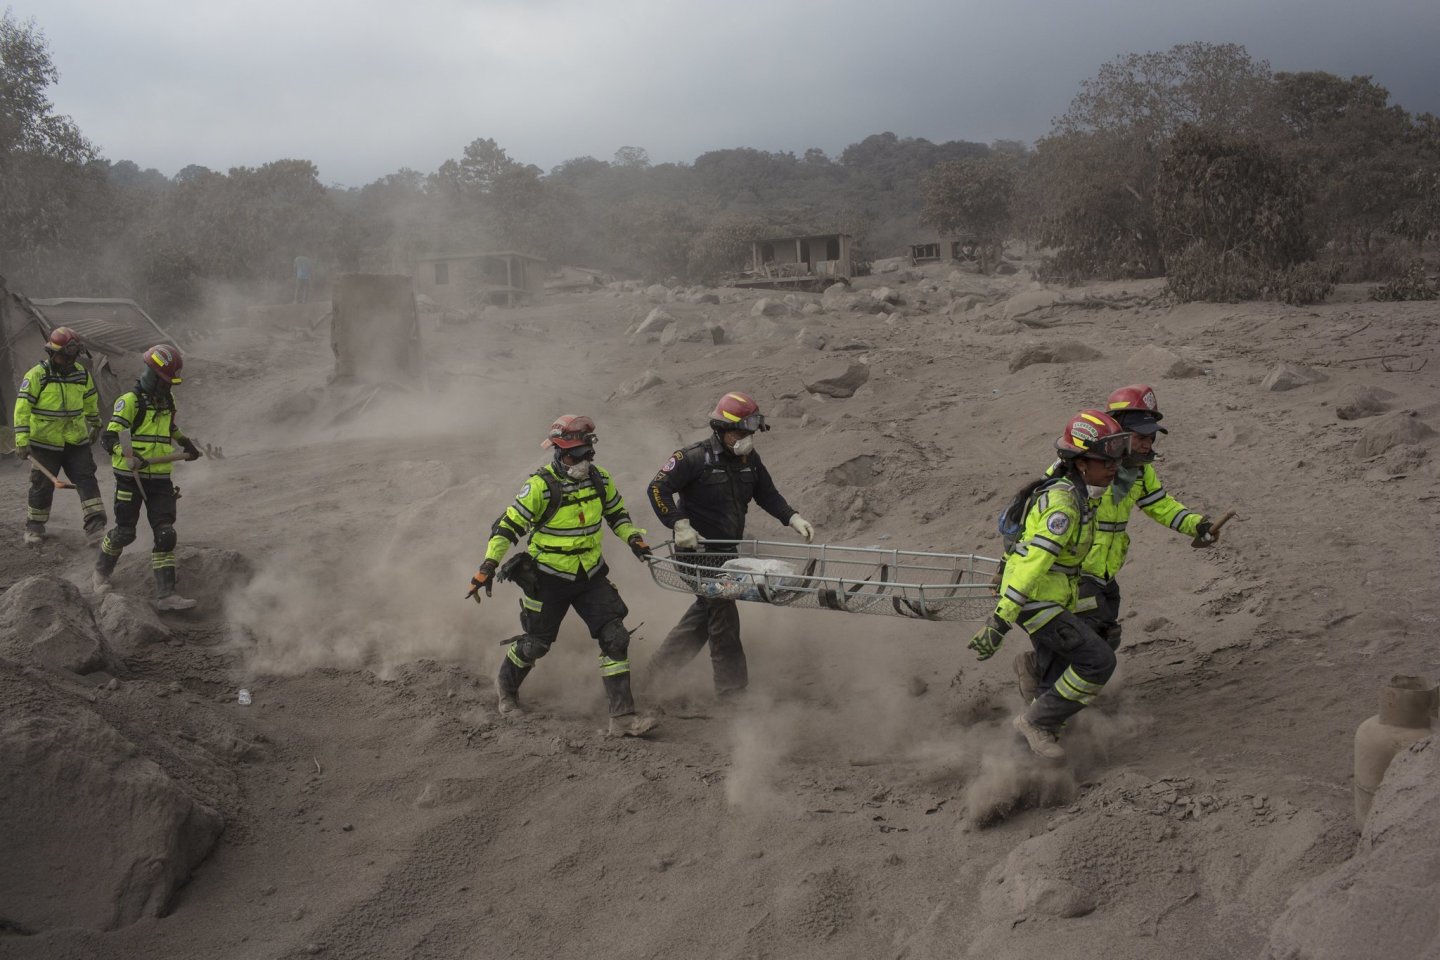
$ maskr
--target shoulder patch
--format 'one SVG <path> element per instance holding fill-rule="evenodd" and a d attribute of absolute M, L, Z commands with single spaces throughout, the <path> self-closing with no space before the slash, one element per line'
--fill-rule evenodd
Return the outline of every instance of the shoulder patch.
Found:
<path fill-rule="evenodd" d="M 20 389 L 22 392 L 28 390 L 30 385 L 30 380 L 28 376 L 21 380 Z M 672 460 L 673 463 L 673 457 Z"/>
<path fill-rule="evenodd" d="M 126 407 L 125 401 L 122 399 L 117 400 L 114 406 L 114 413 L 121 414 L 125 411 Z"/>
<path fill-rule="evenodd" d="M 1069 529 L 1071 521 L 1069 516 L 1063 512 L 1057 511 L 1049 516 L 1046 521 L 1046 527 L 1049 532 L 1058 536 L 1063 535 Z"/>
<path fill-rule="evenodd" d="M 531 489 L 530 483 L 527 481 L 526 483 L 517 494 L 515 500 L 523 502 L 528 496 Z"/>
<path fill-rule="evenodd" d="M 677 460 L 680 454 L 672 455 L 661 468 L 661 473 L 667 473 L 673 471 L 677 464 Z"/>

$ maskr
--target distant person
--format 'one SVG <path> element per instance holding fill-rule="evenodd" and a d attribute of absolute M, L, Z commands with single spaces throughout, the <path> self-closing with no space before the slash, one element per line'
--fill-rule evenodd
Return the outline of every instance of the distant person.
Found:
<path fill-rule="evenodd" d="M 308 303 L 310 295 L 311 269 L 311 262 L 308 257 L 302 255 L 294 258 L 295 288 L 294 303 L 299 304 Z"/>
<path fill-rule="evenodd" d="M 96 467 L 91 448 L 100 428 L 98 393 L 90 372 L 78 361 L 84 345 L 73 329 L 61 325 L 51 332 L 45 344 L 48 358 L 31 368 L 22 378 L 14 407 L 14 430 L 17 455 L 57 477 L 63 473 L 79 493 L 87 542 L 94 546 L 103 534 L 107 519 L 96 475 Z M 56 484 L 39 469 L 32 466 L 24 543 L 37 546 L 45 537 Z"/>
<path fill-rule="evenodd" d="M 1128 450 L 1130 437 L 1112 417 L 1098 410 L 1084 410 L 1070 419 L 1055 445 L 1061 459 L 1051 475 L 1020 491 L 1024 499 L 1023 519 L 1014 544 L 1007 550 L 996 610 L 968 644 L 982 662 L 996 654 L 1008 629 L 1018 624 L 1030 637 L 1039 679 L 1037 697 L 1011 723 L 1036 755 L 1056 761 L 1066 756 L 1058 737 L 1065 722 L 1093 701 L 1113 674 L 1116 662 L 1114 651 L 1089 623 L 1075 614 L 1076 589 L 1083 563 L 1095 542 L 1097 509 Z"/>
<path fill-rule="evenodd" d="M 688 552 L 697 561 L 736 549 L 731 545 L 701 545 L 703 540 L 731 541 L 744 539 L 748 505 L 753 502 L 811 543 L 815 530 L 780 494 L 754 446 L 755 435 L 769 429 L 755 401 L 745 393 L 731 392 L 721 397 L 709 416 L 710 436 L 675 452 L 649 483 L 649 500 L 660 521 L 673 530 L 676 555 L 683 560 Z M 664 640 L 650 665 L 656 676 L 672 675 L 709 644 L 715 690 L 722 699 L 736 697 L 748 687 L 748 666 L 741 641 L 739 612 L 734 599 L 698 597 Z"/>
<path fill-rule="evenodd" d="M 1207 516 L 1193 511 L 1167 493 L 1154 468 L 1156 435 L 1169 432 L 1158 424 L 1162 417 L 1154 389 L 1143 383 L 1118 388 L 1107 397 L 1108 412 L 1130 435 L 1130 450 L 1097 508 L 1097 536 L 1083 563 L 1075 614 L 1090 625 L 1115 651 L 1121 646 L 1120 593 L 1117 577 L 1127 558 L 1130 538 L 1127 528 L 1133 509 L 1138 507 L 1151 519 L 1207 547 L 1218 541 L 1219 532 L 1211 533 L 1213 523 Z M 1017 655 L 1014 665 L 1023 697 L 1032 700 L 1040 682 L 1033 652 Z M 1062 467 L 1059 461 L 1048 471 L 1053 475 Z"/>
<path fill-rule="evenodd" d="M 176 445 L 185 452 L 184 460 L 198 460 L 202 454 L 199 446 L 179 429 L 172 387 L 181 383 L 182 356 L 176 347 L 162 343 L 144 351 L 144 371 L 131 390 L 118 397 L 109 423 L 101 439 L 111 458 L 116 480 L 115 525 L 105 536 L 96 559 L 93 582 L 96 594 L 110 590 L 110 579 L 124 548 L 135 541 L 142 504 L 153 533 L 152 566 L 157 592 L 157 607 L 164 612 L 194 608 L 196 602 L 177 593 L 176 543 L 177 496 L 171 478 Z"/>
<path fill-rule="evenodd" d="M 469 595 L 478 603 L 491 592 L 497 572 L 522 588 L 520 623 L 524 632 L 509 643 L 497 679 L 497 707 L 502 716 L 522 712 L 517 692 L 537 661 L 549 652 L 567 612 L 573 607 L 599 645 L 599 669 L 608 704 L 610 735 L 641 736 L 656 726 L 656 718 L 638 714 L 632 694 L 629 655 L 630 632 L 623 624 L 629 610 L 607 575 L 609 570 L 601 550 L 603 520 L 642 562 L 652 554 L 641 529 L 634 526 L 610 474 L 594 464 L 596 438 L 594 422 L 587 416 L 563 415 L 553 423 L 541 447 L 554 449 L 552 461 L 534 472 L 502 515 L 493 523 L 484 561 L 472 581 Z M 499 567 L 507 551 L 528 535 L 527 550 Z"/>

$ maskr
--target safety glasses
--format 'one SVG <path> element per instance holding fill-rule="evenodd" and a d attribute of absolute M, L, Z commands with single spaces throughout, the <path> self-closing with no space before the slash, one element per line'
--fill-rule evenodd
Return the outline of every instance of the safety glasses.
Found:
<path fill-rule="evenodd" d="M 1096 440 L 1090 443 L 1083 455 L 1088 458 L 1103 460 L 1121 460 L 1131 452 L 1131 433 L 1126 432 L 1107 436 Z"/>
<path fill-rule="evenodd" d="M 766 423 L 764 415 L 757 412 L 730 424 L 730 429 L 751 433 L 766 431 L 770 429 Z"/>

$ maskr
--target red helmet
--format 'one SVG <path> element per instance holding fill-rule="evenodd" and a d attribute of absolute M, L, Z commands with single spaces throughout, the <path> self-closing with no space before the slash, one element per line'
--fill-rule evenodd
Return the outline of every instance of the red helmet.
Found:
<path fill-rule="evenodd" d="M 1083 410 L 1070 419 L 1055 446 L 1061 457 L 1065 459 L 1083 458 L 1116 461 L 1122 460 L 1128 453 L 1130 434 L 1123 430 L 1117 421 L 1107 414 L 1098 410 Z"/>
<path fill-rule="evenodd" d="M 755 400 L 747 394 L 736 392 L 730 392 L 721 397 L 710 415 L 710 425 L 718 431 L 736 430 L 749 433 L 764 431 L 770 429 Z"/>
<path fill-rule="evenodd" d="M 1116 389 L 1108 398 L 1108 413 L 1127 429 L 1149 435 L 1159 432 L 1169 432 L 1157 425 L 1163 416 L 1159 410 L 1154 388 L 1147 384 L 1135 384 Z"/>
<path fill-rule="evenodd" d="M 65 326 L 58 326 L 51 331 L 45 345 L 46 350 L 53 355 L 58 355 L 67 360 L 74 360 L 81 352 L 83 346 L 79 337 L 73 329 Z"/>
<path fill-rule="evenodd" d="M 144 360 L 146 366 L 155 371 L 160 378 L 171 385 L 179 384 L 183 381 L 179 375 L 183 365 L 183 359 L 178 348 L 168 344 L 158 344 L 149 348 L 145 351 Z"/>
<path fill-rule="evenodd" d="M 542 448 L 556 447 L 563 450 L 569 450 L 585 446 L 592 446 L 596 443 L 595 424 L 591 418 L 581 415 L 567 415 L 559 416 L 550 426 L 548 436 L 541 444 Z"/>

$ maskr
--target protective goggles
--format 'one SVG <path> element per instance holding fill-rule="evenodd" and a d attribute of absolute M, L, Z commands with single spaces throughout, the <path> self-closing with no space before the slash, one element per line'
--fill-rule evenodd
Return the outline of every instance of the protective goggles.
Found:
<path fill-rule="evenodd" d="M 1093 441 L 1088 444 L 1082 456 L 1086 458 L 1102 460 L 1120 460 L 1129 455 L 1131 448 L 1131 432 L 1110 435 Z"/>
<path fill-rule="evenodd" d="M 762 432 L 770 429 L 766 422 L 764 415 L 757 412 L 735 421 L 729 421 L 727 416 L 727 429 L 731 429 L 749 433 Z"/>

